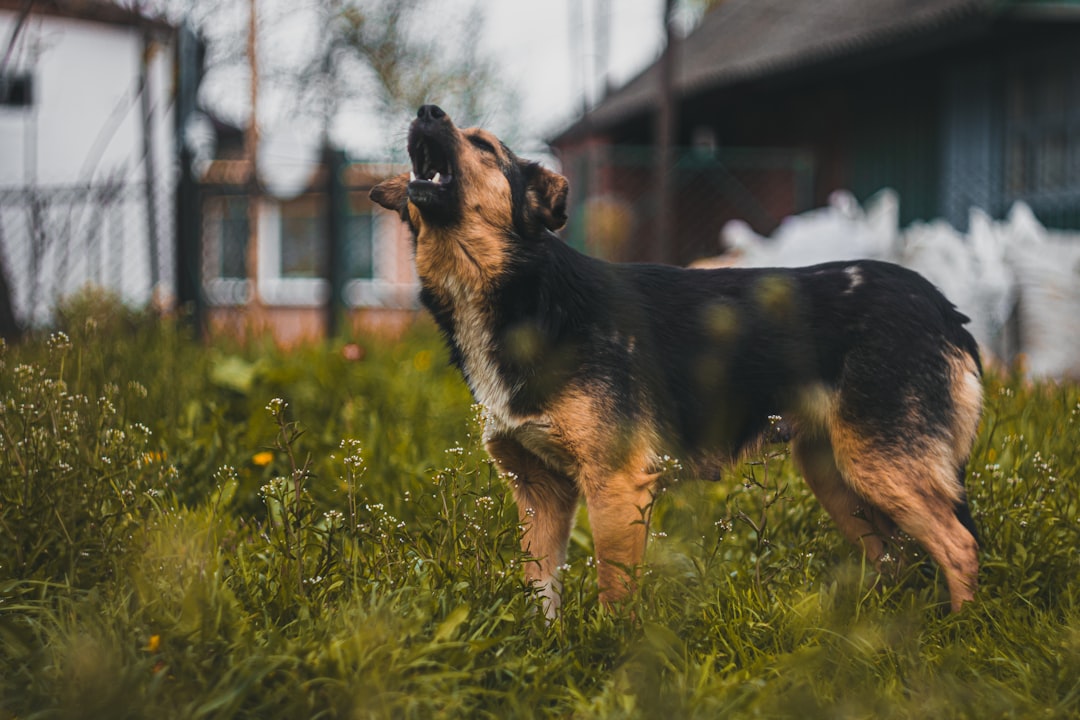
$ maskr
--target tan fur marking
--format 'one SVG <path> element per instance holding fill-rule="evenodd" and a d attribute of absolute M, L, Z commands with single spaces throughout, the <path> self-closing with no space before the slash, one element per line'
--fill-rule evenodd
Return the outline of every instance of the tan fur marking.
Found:
<path fill-rule="evenodd" d="M 455 278 L 459 288 L 471 294 L 479 293 L 500 273 L 505 263 L 505 241 L 500 235 L 503 231 L 493 227 L 473 226 L 467 231 L 458 229 L 433 227 L 424 225 L 418 209 L 410 203 L 408 210 L 413 223 L 419 229 L 417 233 L 416 263 L 418 275 L 430 284 L 441 285 L 444 278 Z"/>
<path fill-rule="evenodd" d="M 564 226 L 567 220 L 566 205 L 566 200 L 568 192 L 568 184 L 566 179 L 560 175 L 542 168 L 537 171 L 539 175 L 539 179 L 526 190 L 526 200 L 542 220 L 543 224 L 550 230 L 555 231 Z"/>
<path fill-rule="evenodd" d="M 597 564 L 601 601 L 608 604 L 618 601 L 634 590 L 638 577 L 638 570 L 643 560 L 653 499 L 653 490 L 659 475 L 649 472 L 652 455 L 649 447 L 642 445 L 635 448 L 622 467 L 613 472 L 597 467 L 586 466 L 580 475 L 588 510 Z"/>
<path fill-rule="evenodd" d="M 922 436 L 901 454 L 896 447 L 886 451 L 862 435 L 857 427 L 849 426 L 834 411 L 828 421 L 828 431 L 835 453 L 838 468 L 854 490 L 865 497 L 879 493 L 869 486 L 890 488 L 881 492 L 895 496 L 895 504 L 903 504 L 908 494 L 917 493 L 935 496 L 954 504 L 961 500 L 962 490 L 956 479 L 956 471 L 959 465 L 951 443 L 944 439 Z M 885 512 L 892 515 L 892 507 L 881 507 Z"/>
<path fill-rule="evenodd" d="M 977 584 L 978 562 L 977 555 L 978 547 L 974 538 L 959 521 L 950 507 L 932 503 L 926 498 L 918 498 L 923 502 L 917 502 L 902 515 L 895 516 L 898 525 L 924 548 L 944 572 L 949 589 L 951 608 L 954 612 L 959 610 L 962 604 L 973 599 Z"/>
<path fill-rule="evenodd" d="M 528 579 L 539 584 L 544 592 L 546 612 L 553 613 L 559 600 L 547 591 L 558 586 L 558 568 L 565 559 L 565 546 L 573 521 L 573 507 L 579 491 L 584 494 L 591 524 L 602 601 L 609 604 L 625 596 L 636 584 L 635 570 L 643 558 L 653 489 L 658 478 L 656 471 L 655 434 L 641 427 L 621 428 L 614 425 L 606 394 L 599 388 L 567 388 L 543 419 L 529 420 L 511 428 L 502 428 L 486 443 L 489 451 L 502 468 L 518 475 L 513 485 L 524 530 L 521 546 L 535 559 L 526 570 Z"/>
<path fill-rule="evenodd" d="M 950 390 L 954 409 L 954 421 L 951 430 L 955 457 L 964 462 L 968 459 L 975 440 L 982 411 L 983 399 L 983 392 L 981 380 L 974 359 L 965 353 L 950 357 L 949 361 L 952 375 Z"/>
<path fill-rule="evenodd" d="M 571 388 L 560 397 L 548 413 L 557 439 L 573 455 L 578 458 L 586 458 L 590 463 L 607 465 L 609 460 L 603 456 L 610 452 L 609 448 L 614 444 L 618 430 L 605 421 L 609 413 L 602 406 L 604 396 L 581 389 Z"/>
<path fill-rule="evenodd" d="M 387 209 L 400 212 L 407 199 L 407 187 L 409 180 L 409 173 L 401 173 L 380 183 L 371 191 L 371 199 Z"/>
<path fill-rule="evenodd" d="M 567 388 L 553 403 L 547 414 L 552 427 L 553 438 L 571 453 L 582 467 L 590 466 L 604 472 L 617 472 L 631 465 L 630 459 L 639 455 L 641 469 L 655 466 L 656 451 L 661 447 L 659 436 L 648 421 L 640 421 L 631 425 L 625 424 L 611 405 L 608 389 L 598 385 L 586 385 Z M 583 490 L 588 490 L 583 478 Z"/>
<path fill-rule="evenodd" d="M 502 143 L 493 133 L 482 128 L 474 127 L 462 130 L 461 133 L 467 138 L 478 138 L 490 144 L 494 152 L 495 157 L 502 161 L 506 156 Z"/>
<path fill-rule="evenodd" d="M 458 231 L 508 232 L 513 230 L 513 215 L 512 200 L 508 181 L 493 157 L 478 149 L 462 136 L 458 158 L 459 167 L 456 181 L 460 182 L 465 214 Z M 490 141 L 499 148 L 497 139 Z"/>

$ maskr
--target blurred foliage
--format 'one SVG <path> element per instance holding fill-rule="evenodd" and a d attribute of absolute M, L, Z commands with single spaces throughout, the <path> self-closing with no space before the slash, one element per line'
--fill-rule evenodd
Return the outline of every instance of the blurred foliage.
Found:
<path fill-rule="evenodd" d="M 379 101 L 387 119 L 397 123 L 413 116 L 417 108 L 426 103 L 441 103 L 450 110 L 458 126 L 465 127 L 490 118 L 494 109 L 515 115 L 514 103 L 506 101 L 512 90 L 501 82 L 495 59 L 485 55 L 477 42 L 447 42 L 447 38 L 478 37 L 485 19 L 478 5 L 458 7 L 458 12 L 447 13 L 447 5 L 427 0 L 399 0 L 392 2 L 373 0 L 353 0 L 343 5 L 328 28 L 331 37 L 327 55 L 331 62 L 323 62 L 321 68 L 332 67 L 335 56 L 351 57 L 367 68 L 376 80 Z M 506 123 L 512 141 L 515 121 Z"/>
<path fill-rule="evenodd" d="M 422 323 L 399 343 L 366 336 L 284 352 L 267 343 L 192 342 L 179 323 L 129 311 L 109 297 L 87 294 L 61 309 L 62 330 L 4 349 L 0 378 L 0 718 L 535 717 L 1062 717 L 1080 714 L 1080 478 L 1080 390 L 1073 384 L 1030 384 L 1017 377 L 987 377 L 987 407 L 967 482 L 982 539 L 982 582 L 976 602 L 949 616 L 943 579 L 915 548 L 896 578 L 879 578 L 841 537 L 794 471 L 784 447 L 771 446 L 718 483 L 675 482 L 657 496 L 643 586 L 623 608 L 598 608 L 587 518 L 582 511 L 568 558 L 562 616 L 546 625 L 521 577 L 516 512 L 499 476 L 479 446 L 479 426 L 466 391 L 431 326 Z"/>

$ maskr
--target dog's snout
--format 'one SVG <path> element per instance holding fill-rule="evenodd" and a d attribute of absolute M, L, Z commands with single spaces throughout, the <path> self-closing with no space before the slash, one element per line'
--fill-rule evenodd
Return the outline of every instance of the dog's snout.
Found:
<path fill-rule="evenodd" d="M 417 118 L 421 120 L 441 120 L 447 115 L 441 108 L 436 105 L 431 104 L 427 104 L 420 107 L 417 114 Z"/>

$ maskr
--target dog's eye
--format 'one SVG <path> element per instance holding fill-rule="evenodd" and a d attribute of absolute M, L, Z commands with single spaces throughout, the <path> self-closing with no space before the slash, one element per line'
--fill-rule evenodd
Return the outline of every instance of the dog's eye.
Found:
<path fill-rule="evenodd" d="M 493 155 L 497 155 L 495 148 L 489 141 L 477 136 L 470 136 L 469 140 L 476 148 L 482 151 Z"/>

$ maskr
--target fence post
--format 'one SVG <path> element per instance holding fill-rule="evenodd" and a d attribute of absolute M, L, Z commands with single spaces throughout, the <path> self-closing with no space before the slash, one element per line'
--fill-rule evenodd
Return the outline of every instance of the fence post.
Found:
<path fill-rule="evenodd" d="M 200 338 L 205 332 L 205 305 L 201 285 L 201 256 L 202 210 L 199 189 L 192 167 L 194 154 L 185 141 L 185 130 L 189 117 L 196 109 L 198 84 L 201 78 L 202 60 L 201 41 L 186 23 L 178 33 L 176 66 L 178 74 L 175 120 L 175 145 L 177 149 L 180 171 L 176 192 L 176 289 L 178 306 L 190 308 L 192 326 Z"/>
<path fill-rule="evenodd" d="M 326 197 L 327 231 L 325 240 L 327 244 L 326 261 L 327 265 L 325 274 L 329 287 L 325 310 L 325 333 L 328 340 L 334 338 L 340 331 L 340 321 L 347 308 L 344 295 L 347 278 L 346 253 L 347 198 L 344 177 L 346 159 L 344 151 L 328 147 L 324 147 L 324 162 L 327 173 Z"/>
<path fill-rule="evenodd" d="M 0 252 L 0 338 L 13 342 L 21 338 L 22 330 L 16 316 L 13 301 L 13 286 L 9 283 L 7 268 L 2 252 Z M 0 248 L 4 246 L 3 239 L 2 226 L 0 226 Z"/>
<path fill-rule="evenodd" d="M 676 261 L 676 217 L 674 205 L 675 153 L 678 137 L 678 90 L 676 86 L 676 70 L 678 36 L 674 26 L 674 0 L 665 0 L 664 11 L 664 22 L 666 43 L 659 62 L 660 71 L 656 125 L 656 146 L 654 175 L 656 203 L 653 246 L 647 254 L 652 260 L 669 263 Z"/>
<path fill-rule="evenodd" d="M 144 186 L 151 286 L 151 297 L 158 292 L 160 279 L 159 242 L 157 220 L 156 163 L 153 139 L 154 119 L 152 97 L 152 73 L 150 65 L 154 42 L 148 30 L 144 31 L 142 40 L 139 81 L 145 180 Z"/>

